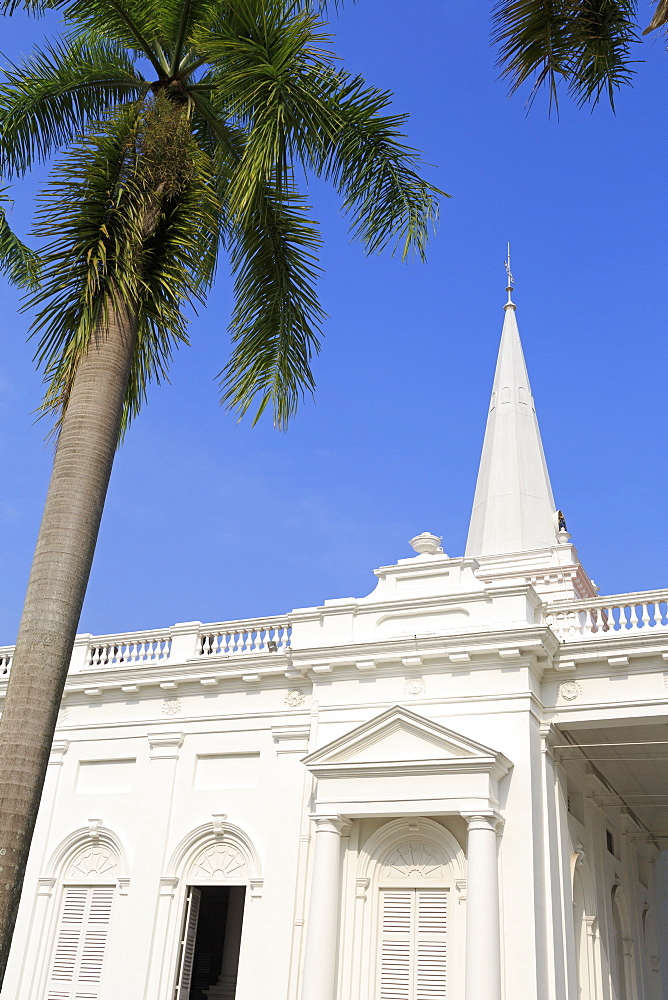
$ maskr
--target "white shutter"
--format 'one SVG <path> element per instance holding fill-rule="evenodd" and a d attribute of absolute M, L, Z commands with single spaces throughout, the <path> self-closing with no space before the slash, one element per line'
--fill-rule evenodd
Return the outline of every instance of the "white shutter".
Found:
<path fill-rule="evenodd" d="M 47 1000 L 97 1000 L 98 996 L 114 891 L 113 887 L 100 886 L 94 887 L 77 886 L 66 888 L 62 915 L 50 978 Z"/>
<path fill-rule="evenodd" d="M 175 994 L 177 1000 L 189 1000 L 190 988 L 193 968 L 196 937 L 201 897 L 200 890 L 195 887 L 190 887 L 187 902 L 183 936 L 181 943 L 181 953 L 179 967 L 179 972 Z"/>
<path fill-rule="evenodd" d="M 385 890 L 381 892 L 381 914 L 378 1000 L 445 1000 L 447 987 L 446 944 L 448 891 L 433 889 L 408 889 L 404 890 Z"/>
<path fill-rule="evenodd" d="M 415 957 L 415 1000 L 445 1000 L 447 981 L 446 951 L 447 907 L 448 892 L 443 890 L 417 890 L 417 953 Z"/>
<path fill-rule="evenodd" d="M 410 1000 L 411 976 L 412 921 L 413 892 L 409 891 L 382 891 L 382 899 L 380 965 L 380 1000 Z"/>

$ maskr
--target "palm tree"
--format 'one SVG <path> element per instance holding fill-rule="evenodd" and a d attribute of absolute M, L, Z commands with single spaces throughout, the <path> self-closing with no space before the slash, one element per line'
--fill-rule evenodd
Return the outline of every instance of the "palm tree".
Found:
<path fill-rule="evenodd" d="M 421 179 L 418 155 L 403 143 L 402 118 L 387 111 L 391 97 L 337 67 L 321 22 L 305 0 L 74 0 L 64 6 L 65 37 L 7 69 L 0 90 L 0 174 L 22 176 L 36 162 L 64 149 L 38 210 L 36 232 L 43 240 L 41 289 L 33 297 L 39 360 L 47 386 L 43 412 L 54 416 L 57 440 L 53 470 L 21 621 L 0 730 L 0 980 L 3 975 L 58 710 L 92 560 L 113 459 L 120 438 L 140 407 L 150 382 L 165 377 L 172 348 L 186 341 L 185 306 L 203 300 L 213 279 L 219 248 L 226 249 L 234 277 L 235 302 L 230 327 L 233 349 L 223 375 L 223 399 L 241 415 L 252 409 L 255 419 L 270 405 L 277 426 L 285 427 L 301 396 L 315 388 L 310 365 L 323 317 L 315 289 L 320 236 L 296 184 L 305 171 L 329 179 L 340 193 L 354 234 L 371 253 L 392 244 L 420 256 L 437 213 L 437 189 Z"/>
<path fill-rule="evenodd" d="M 499 62 L 503 76 L 509 79 L 511 94 L 529 80 L 532 84 L 528 102 L 529 106 L 543 87 L 548 89 L 550 105 L 558 105 L 558 85 L 562 81 L 578 104 L 597 103 L 605 95 L 613 108 L 616 90 L 631 82 L 634 72 L 633 45 L 638 42 L 637 0 L 498 0 L 493 12 L 494 38 L 500 49 Z M 668 24 L 668 0 L 658 0 L 650 24 L 642 33 L 646 34 Z"/>

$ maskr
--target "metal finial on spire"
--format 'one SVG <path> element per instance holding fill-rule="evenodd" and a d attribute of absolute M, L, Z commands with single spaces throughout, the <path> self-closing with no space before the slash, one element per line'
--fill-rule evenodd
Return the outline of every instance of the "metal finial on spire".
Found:
<path fill-rule="evenodd" d="M 511 296 L 514 284 L 514 277 L 511 270 L 511 255 L 510 242 L 507 245 L 507 258 L 504 262 L 504 264 L 507 274 L 508 283 L 506 289 L 508 293 L 508 304 L 513 304 Z"/>

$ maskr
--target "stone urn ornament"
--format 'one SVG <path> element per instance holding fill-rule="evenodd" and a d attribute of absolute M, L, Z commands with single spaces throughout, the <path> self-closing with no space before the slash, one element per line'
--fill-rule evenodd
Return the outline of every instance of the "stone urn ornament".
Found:
<path fill-rule="evenodd" d="M 418 555 L 428 554 L 431 555 L 444 554 L 443 549 L 440 545 L 442 538 L 429 532 L 424 532 L 411 538 L 409 543 Z"/>

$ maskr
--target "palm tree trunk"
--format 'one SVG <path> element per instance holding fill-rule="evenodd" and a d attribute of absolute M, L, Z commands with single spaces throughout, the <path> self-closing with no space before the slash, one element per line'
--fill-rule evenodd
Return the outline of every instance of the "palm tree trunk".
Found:
<path fill-rule="evenodd" d="M 50 484 L 38 538 L 0 726 L 0 987 L 3 979 L 57 717 L 91 567 L 120 428 L 123 407 L 137 335 L 137 317 L 133 307 L 117 302 L 109 304 L 105 320 L 100 323 L 79 366 L 61 428 Z"/>

